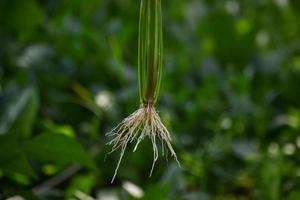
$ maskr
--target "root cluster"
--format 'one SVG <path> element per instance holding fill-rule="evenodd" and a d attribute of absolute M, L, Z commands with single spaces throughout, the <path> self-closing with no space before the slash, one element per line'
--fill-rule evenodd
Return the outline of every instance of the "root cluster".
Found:
<path fill-rule="evenodd" d="M 163 124 L 160 119 L 160 118 L 152 104 L 142 104 L 142 106 L 136 111 L 126 118 L 118 125 L 112 130 L 106 134 L 108 136 L 112 138 L 108 144 L 113 146 L 110 154 L 118 149 L 121 149 L 120 157 L 113 177 L 111 182 L 113 182 L 116 176 L 118 170 L 126 149 L 128 142 L 136 141 L 133 152 L 135 152 L 139 144 L 145 137 L 149 137 L 151 140 L 153 148 L 153 162 L 150 174 L 151 177 L 156 162 L 158 158 L 157 138 L 160 139 L 162 147 L 162 155 L 166 154 L 165 153 L 165 149 L 168 149 L 171 154 L 180 166 L 176 154 L 171 144 L 171 139 L 170 134 L 167 129 Z"/>

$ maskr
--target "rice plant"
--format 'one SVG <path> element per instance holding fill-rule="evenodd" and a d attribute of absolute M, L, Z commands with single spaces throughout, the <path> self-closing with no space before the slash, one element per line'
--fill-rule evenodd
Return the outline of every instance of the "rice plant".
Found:
<path fill-rule="evenodd" d="M 115 178 L 124 154 L 129 141 L 130 142 L 135 142 L 134 152 L 142 140 L 147 137 L 151 140 L 153 148 L 153 162 L 150 174 L 151 176 L 159 154 L 157 144 L 159 139 L 162 145 L 162 156 L 166 155 L 164 152 L 167 148 L 180 166 L 175 152 L 171 144 L 171 137 L 169 132 L 162 122 L 155 108 L 159 92 L 162 74 L 163 56 L 163 44 L 162 19 L 161 0 L 141 0 L 140 9 L 138 48 L 138 76 L 139 82 L 140 108 L 122 121 L 122 122 L 109 132 L 106 135 L 112 138 L 108 144 L 112 146 L 111 152 L 120 149 L 121 151 L 120 156 L 112 181 L 113 182 Z"/>

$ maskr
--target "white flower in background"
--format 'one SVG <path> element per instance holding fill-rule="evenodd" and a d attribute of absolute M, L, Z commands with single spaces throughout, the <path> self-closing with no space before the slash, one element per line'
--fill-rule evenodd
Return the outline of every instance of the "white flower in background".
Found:
<path fill-rule="evenodd" d="M 107 110 L 111 108 L 112 106 L 112 98 L 111 94 L 107 91 L 101 91 L 97 93 L 95 97 L 95 103 L 101 108 L 105 110 Z"/>
<path fill-rule="evenodd" d="M 288 6 L 289 2 L 289 0 L 275 0 L 275 3 L 280 7 L 284 7 Z"/>
<path fill-rule="evenodd" d="M 222 119 L 221 124 L 220 124 L 223 129 L 227 129 L 231 128 L 232 124 L 232 120 L 230 118 L 226 117 Z"/>
<path fill-rule="evenodd" d="M 283 152 L 287 155 L 293 155 L 295 153 L 296 149 L 295 145 L 291 143 L 286 143 L 288 144 L 285 144 L 283 148 Z"/>
<path fill-rule="evenodd" d="M 120 200 L 116 193 L 117 192 L 111 191 L 99 191 L 97 195 L 97 198 L 95 199 L 100 200 Z"/>
<path fill-rule="evenodd" d="M 125 181 L 122 185 L 123 188 L 131 195 L 136 198 L 142 198 L 144 195 L 144 193 L 142 189 L 136 185 L 128 181 Z"/>
<path fill-rule="evenodd" d="M 80 191 L 76 191 L 74 194 L 74 196 L 80 200 L 96 200 L 94 198 Z"/>
<path fill-rule="evenodd" d="M 268 33 L 264 31 L 259 31 L 261 32 L 258 32 L 255 39 L 256 39 L 256 42 L 257 46 L 262 47 L 264 47 L 269 43 L 270 37 Z"/>
<path fill-rule="evenodd" d="M 271 156 L 275 156 L 279 154 L 279 145 L 278 144 L 273 142 L 273 143 L 270 144 L 268 148 L 268 151 Z"/>
<path fill-rule="evenodd" d="M 236 1 L 227 1 L 225 4 L 225 8 L 227 12 L 233 15 L 238 13 L 240 9 L 240 6 L 238 2 Z"/>
<path fill-rule="evenodd" d="M 24 200 L 24 198 L 20 196 L 14 196 L 7 199 L 8 200 Z"/>

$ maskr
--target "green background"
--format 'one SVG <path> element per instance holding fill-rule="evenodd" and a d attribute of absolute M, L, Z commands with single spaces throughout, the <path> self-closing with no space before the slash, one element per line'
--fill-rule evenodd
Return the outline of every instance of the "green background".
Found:
<path fill-rule="evenodd" d="M 182 166 L 181 170 L 172 159 L 160 157 L 152 177 L 148 178 L 152 162 L 152 150 L 150 141 L 146 138 L 137 152 L 132 153 L 132 144 L 128 147 L 115 182 L 110 184 L 119 156 L 119 152 L 105 156 L 109 149 L 105 133 L 139 107 L 137 71 L 137 48 L 139 1 L 127 0 L 49 0 L 45 1 L 29 0 L 0 0 L 0 199 L 18 195 L 28 199 L 88 199 L 81 196 L 87 195 L 102 200 L 108 197 L 119 199 L 136 199 L 136 195 L 130 194 L 125 182 L 130 181 L 142 189 L 144 193 L 142 199 L 161 200 L 167 199 L 182 200 L 280 200 L 300 200 L 300 1 L 294 0 L 182 0 L 162 1 L 164 30 L 164 62 L 162 86 L 157 108 L 162 119 L 172 134 L 174 147 Z"/>

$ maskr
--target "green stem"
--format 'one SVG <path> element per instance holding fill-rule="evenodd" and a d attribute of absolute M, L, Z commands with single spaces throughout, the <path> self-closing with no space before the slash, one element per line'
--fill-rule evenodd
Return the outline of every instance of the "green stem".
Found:
<path fill-rule="evenodd" d="M 162 68 L 162 28 L 161 5 L 161 0 L 141 0 L 140 14 L 139 31 L 138 58 L 139 83 L 140 93 L 140 98 L 142 103 L 154 104 L 157 99 L 160 87 Z"/>

